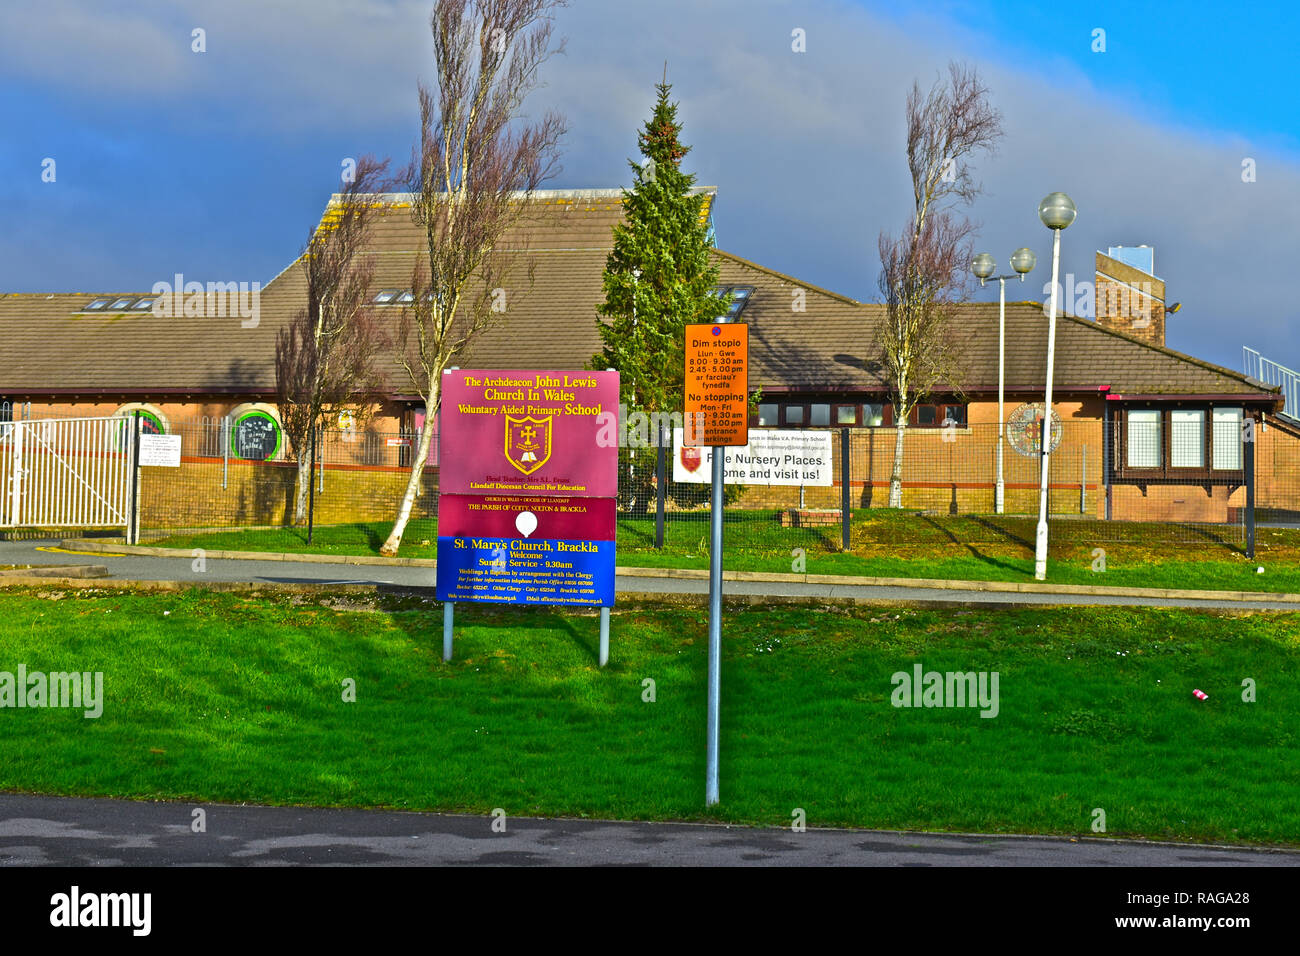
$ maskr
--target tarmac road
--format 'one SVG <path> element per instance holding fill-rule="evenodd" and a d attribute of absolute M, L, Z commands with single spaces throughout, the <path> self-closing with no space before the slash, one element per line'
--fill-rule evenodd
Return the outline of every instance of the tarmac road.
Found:
<path fill-rule="evenodd" d="M 377 565 L 325 564 L 274 560 L 206 559 L 204 571 L 195 571 L 191 558 L 75 553 L 59 549 L 59 540 L 0 541 L 0 565 L 98 564 L 109 568 L 109 579 L 150 581 L 339 584 L 373 584 L 433 588 L 435 574 L 432 568 Z M 1061 595 L 990 590 L 986 591 L 788 582 L 726 581 L 723 594 L 799 598 L 842 598 L 868 601 L 1008 605 L 1048 604 L 1151 606 L 1216 609 L 1300 611 L 1300 605 L 1280 602 L 1186 599 L 1100 595 Z M 700 578 L 673 578 L 618 575 L 615 588 L 621 593 L 708 594 L 707 580 Z"/>
<path fill-rule="evenodd" d="M 227 865 L 232 866 L 342 865 L 413 866 L 446 865 L 572 866 L 609 865 L 676 866 L 1286 866 L 1300 866 L 1300 851 L 1153 843 L 1104 839 L 904 833 L 890 831 L 764 828 L 505 817 L 505 832 L 494 832 L 490 816 L 168 803 L 0 794 L 0 866 L 30 865 L 99 866 Z M 204 809 L 204 833 L 191 829 L 196 807 Z"/>

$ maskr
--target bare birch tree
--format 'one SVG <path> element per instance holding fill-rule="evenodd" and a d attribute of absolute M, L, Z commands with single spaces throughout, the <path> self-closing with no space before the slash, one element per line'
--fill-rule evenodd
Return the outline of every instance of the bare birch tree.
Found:
<path fill-rule="evenodd" d="M 967 283 L 966 267 L 970 257 L 969 239 L 975 226 L 952 213 L 952 206 L 968 205 L 981 190 L 969 171 L 968 158 L 977 150 L 993 151 L 1002 132 L 1000 114 L 988 103 L 988 92 L 974 69 L 951 62 L 947 82 L 937 81 L 926 95 L 915 82 L 907 101 L 907 155 L 914 193 L 914 208 L 905 231 L 896 238 L 882 231 L 879 241 L 881 272 L 879 282 L 887 313 L 877 336 L 878 359 L 889 383 L 896 433 L 889 506 L 901 508 L 904 435 L 911 412 L 939 383 L 960 394 L 960 352 L 948 320 L 952 304 L 961 300 Z"/>
<path fill-rule="evenodd" d="M 436 93 L 420 85 L 421 137 L 410 172 L 414 217 L 427 234 L 428 262 L 413 278 L 416 302 L 402 314 L 398 354 L 426 409 L 408 483 L 382 554 L 396 555 L 420 488 L 441 396 L 442 373 L 504 307 L 505 281 L 520 260 L 519 253 L 493 252 L 498 240 L 527 213 L 526 195 L 558 172 L 558 143 L 566 128 L 562 116 L 550 111 L 534 122 L 521 122 L 523 100 L 538 86 L 541 65 L 564 45 L 553 46 L 552 10 L 567 5 L 565 0 L 438 0 L 431 18 L 437 82 Z"/>
<path fill-rule="evenodd" d="M 305 276 L 307 305 L 277 335 L 275 359 L 278 411 L 297 463 L 294 522 L 305 521 L 307 496 L 318 436 L 325 414 L 349 409 L 358 420 L 363 420 L 380 397 L 383 383 L 375 364 L 377 353 L 388 343 L 370 307 L 374 260 L 365 254 L 374 208 L 371 194 L 383 191 L 388 164 L 367 156 L 357 162 L 353 178 L 334 201 L 304 247 L 300 261 Z"/>

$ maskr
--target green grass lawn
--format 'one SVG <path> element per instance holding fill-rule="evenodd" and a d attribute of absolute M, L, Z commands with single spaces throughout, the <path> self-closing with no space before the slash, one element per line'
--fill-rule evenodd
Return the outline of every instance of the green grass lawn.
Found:
<path fill-rule="evenodd" d="M 735 512 L 728 515 L 724 538 L 726 569 L 791 573 L 801 555 L 806 573 L 1002 581 L 1033 581 L 1034 520 L 1020 517 L 934 516 L 874 509 L 854 512 L 850 552 L 840 552 L 840 529 L 782 529 L 774 512 Z M 1193 589 L 1242 590 L 1300 593 L 1300 531 L 1260 528 L 1256 560 L 1247 559 L 1236 544 L 1190 530 L 1161 525 L 1113 523 L 1060 519 L 1054 522 L 1048 580 L 1055 583 Z M 305 529 L 290 528 L 171 536 L 148 542 L 163 547 L 283 552 L 377 555 L 389 529 L 385 523 L 361 523 L 317 528 L 308 547 Z M 666 523 L 665 549 L 656 550 L 654 519 L 624 517 L 618 525 L 618 561 L 621 566 L 707 569 L 708 560 L 708 514 L 675 517 Z M 401 557 L 436 558 L 436 522 L 427 520 L 412 528 L 403 541 Z M 1105 551 L 1105 572 L 1095 571 L 1099 548 Z"/>
<path fill-rule="evenodd" d="M 1300 748 L 1295 721 L 1300 709 L 1300 614 L 1233 616 L 1148 609 L 958 610 L 747 608 L 729 611 L 724 629 L 721 806 L 703 808 L 706 621 L 695 607 L 619 606 L 614 612 L 611 665 L 596 667 L 596 615 L 546 609 L 462 608 L 454 662 L 440 662 L 440 606 L 412 597 L 353 598 L 366 609 L 342 609 L 305 598 L 263 598 L 198 591 L 156 594 L 26 590 L 1 595 L 0 671 L 103 671 L 107 701 L 97 721 L 67 710 L 0 710 L 0 790 L 159 799 L 488 812 L 500 806 L 509 814 L 701 820 L 787 825 L 800 807 L 811 825 L 1001 832 L 1090 833 L 1094 808 L 1103 809 L 1109 836 L 1300 844 Z M 895 708 L 891 675 L 918 662 L 927 670 L 998 671 L 999 716 L 986 720 L 975 709 Z M 1241 699 L 1246 677 L 1257 682 L 1257 703 Z M 356 703 L 341 700 L 346 678 L 356 680 Z M 654 681 L 655 701 L 645 702 L 646 678 Z"/>

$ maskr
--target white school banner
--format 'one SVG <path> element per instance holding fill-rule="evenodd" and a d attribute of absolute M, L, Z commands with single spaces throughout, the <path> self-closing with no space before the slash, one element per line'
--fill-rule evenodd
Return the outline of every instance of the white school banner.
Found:
<path fill-rule="evenodd" d="M 748 446 L 725 448 L 724 482 L 728 484 L 753 485 L 831 486 L 833 482 L 832 469 L 833 432 L 826 430 L 789 431 L 750 428 Z M 673 429 L 673 480 L 679 482 L 710 483 L 712 476 L 712 447 L 693 448 L 684 446 L 681 427 Z"/>

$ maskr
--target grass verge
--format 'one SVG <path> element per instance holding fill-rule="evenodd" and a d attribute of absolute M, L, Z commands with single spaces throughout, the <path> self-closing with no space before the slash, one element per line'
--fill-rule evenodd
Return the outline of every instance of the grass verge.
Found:
<path fill-rule="evenodd" d="M 1 595 L 0 671 L 103 671 L 106 702 L 99 720 L 72 710 L 0 709 L 0 790 L 149 799 L 390 808 L 656 820 L 708 820 L 783 825 L 802 807 L 810 825 L 997 832 L 1090 833 L 1095 809 L 1104 810 L 1109 835 L 1208 841 L 1300 844 L 1300 805 L 1292 797 L 1300 763 L 1294 716 L 1300 709 L 1300 614 L 1236 616 L 1148 609 L 890 610 L 777 607 L 732 609 L 724 629 L 721 807 L 703 808 L 706 624 L 702 612 L 690 607 L 622 606 L 615 610 L 611 665 L 597 668 L 595 615 L 542 609 L 465 608 L 459 616 L 456 660 L 440 662 L 440 606 L 419 597 L 377 597 L 348 606 L 302 598 L 263 598 L 196 591 L 162 594 L 28 590 Z M 891 676 L 920 662 L 926 671 L 996 671 L 1000 674 L 998 716 L 984 719 L 977 708 L 895 708 Z M 356 703 L 343 701 L 344 680 L 356 681 Z M 1256 682 L 1257 702 L 1243 701 L 1245 679 Z"/>

